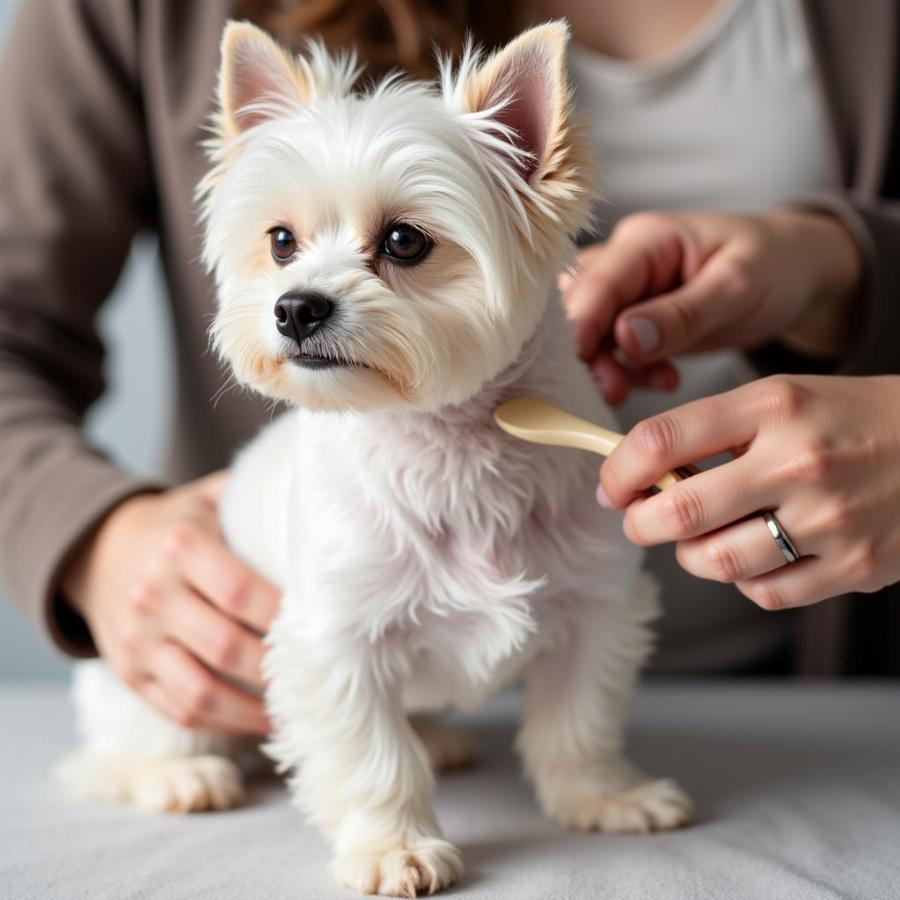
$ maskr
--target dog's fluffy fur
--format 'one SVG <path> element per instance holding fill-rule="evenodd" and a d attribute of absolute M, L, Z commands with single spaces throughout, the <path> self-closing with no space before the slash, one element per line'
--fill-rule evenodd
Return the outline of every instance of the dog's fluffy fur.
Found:
<path fill-rule="evenodd" d="M 612 425 L 574 351 L 572 337 L 553 291 L 554 275 L 572 262 L 572 235 L 587 224 L 595 176 L 572 114 L 565 72 L 566 26 L 554 22 L 530 30 L 487 60 L 469 49 L 455 70 L 445 62 L 438 87 L 392 78 L 362 93 L 352 58 L 330 58 L 316 45 L 294 60 L 255 27 L 234 23 L 225 31 L 213 168 L 201 188 L 206 227 L 205 260 L 216 277 L 220 305 L 213 329 L 215 345 L 241 383 L 296 407 L 267 428 L 237 459 L 221 511 L 225 534 L 238 553 L 285 590 L 282 606 L 269 638 L 267 699 L 275 730 L 268 751 L 287 773 L 296 804 L 332 838 L 337 879 L 363 892 L 410 896 L 450 885 L 462 871 L 459 853 L 442 836 L 433 812 L 430 762 L 464 762 L 471 748 L 459 735 L 437 728 L 417 733 L 407 720 L 409 711 L 475 706 L 515 676 L 527 684 L 518 747 L 544 810 L 570 828 L 642 832 L 686 821 L 689 802 L 673 783 L 644 778 L 621 755 L 623 718 L 636 674 L 648 651 L 656 596 L 615 516 L 594 503 L 595 463 L 583 453 L 517 443 L 492 424 L 492 408 L 512 396 L 531 393 Z M 114 679 L 102 663 L 81 670 L 75 688 L 86 745 L 66 771 L 79 792 L 161 809 L 226 808 L 240 797 L 239 775 L 222 740 L 186 731 L 165 720 Z M 315 352 L 349 364 L 313 372 L 290 361 L 296 346 L 276 330 L 272 307 L 280 294 L 315 289 L 335 299 L 335 314 L 309 341 Z M 435 241 L 431 254 L 415 267 L 399 267 L 376 253 L 385 224 L 399 220 L 415 224 Z M 280 224 L 294 231 L 300 250 L 284 267 L 272 262 L 266 231 Z"/>

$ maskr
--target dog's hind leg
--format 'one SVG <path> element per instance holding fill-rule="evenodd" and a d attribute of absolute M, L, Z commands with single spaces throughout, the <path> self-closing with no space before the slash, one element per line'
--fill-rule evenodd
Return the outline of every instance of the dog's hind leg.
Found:
<path fill-rule="evenodd" d="M 649 624 L 656 612 L 655 585 L 643 574 L 637 580 L 633 596 L 616 604 L 605 604 L 592 598 L 574 602 L 574 612 L 555 646 L 536 657 L 526 672 L 525 718 L 517 741 L 525 766 L 545 813 L 576 830 L 615 832 L 646 832 L 686 825 L 692 811 L 689 799 L 673 781 L 649 779 L 635 768 L 622 755 L 623 729 L 635 677 L 651 646 Z"/>
<path fill-rule="evenodd" d="M 413 728 L 427 751 L 432 767 L 436 772 L 468 767 L 478 760 L 478 748 L 474 740 L 466 731 L 442 721 L 440 717 L 429 715 L 413 715 L 410 720 Z"/>
<path fill-rule="evenodd" d="M 236 765 L 225 755 L 231 748 L 229 740 L 183 728 L 165 718 L 117 678 L 104 662 L 94 661 L 76 665 L 74 689 L 75 703 L 83 743 L 81 748 L 63 761 L 57 770 L 57 776 L 71 795 L 80 799 L 130 803 L 148 810 L 164 812 L 189 812 L 231 808 L 242 799 L 241 774 Z"/>

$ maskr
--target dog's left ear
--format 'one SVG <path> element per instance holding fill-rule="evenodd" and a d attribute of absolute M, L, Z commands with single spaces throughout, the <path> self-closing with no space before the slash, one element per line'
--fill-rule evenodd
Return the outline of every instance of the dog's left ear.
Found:
<path fill-rule="evenodd" d="M 295 60 L 264 31 L 247 22 L 229 22 L 225 27 L 221 44 L 221 64 L 218 83 L 218 96 L 220 112 L 219 126 L 222 138 L 231 139 L 254 126 L 283 114 L 287 114 L 309 100 L 309 88 L 303 73 Z"/>
<path fill-rule="evenodd" d="M 532 28 L 492 55 L 478 68 L 463 77 L 464 105 L 467 112 L 480 113 L 499 107 L 490 119 L 510 129 L 513 146 L 525 153 L 519 164 L 523 177 L 533 185 L 550 178 L 560 177 L 570 153 L 571 102 L 566 70 L 566 50 L 570 31 L 565 21 L 553 21 Z"/>

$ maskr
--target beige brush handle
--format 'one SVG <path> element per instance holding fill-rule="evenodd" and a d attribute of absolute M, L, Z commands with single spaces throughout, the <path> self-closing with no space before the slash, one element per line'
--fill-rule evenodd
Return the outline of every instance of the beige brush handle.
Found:
<path fill-rule="evenodd" d="M 608 457 L 625 436 L 576 416 L 548 402 L 532 397 L 519 397 L 501 404 L 494 412 L 494 418 L 500 428 L 518 438 L 535 443 L 571 447 L 585 450 Z M 656 487 L 664 489 L 698 472 L 694 466 L 677 468 L 661 477 L 656 483 Z"/>

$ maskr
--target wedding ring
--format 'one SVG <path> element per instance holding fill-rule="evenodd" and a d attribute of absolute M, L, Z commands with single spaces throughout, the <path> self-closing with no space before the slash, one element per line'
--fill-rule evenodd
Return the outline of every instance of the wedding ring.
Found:
<path fill-rule="evenodd" d="M 762 516 L 770 533 L 781 551 L 787 563 L 792 563 L 798 560 L 800 556 L 792 542 L 773 513 L 770 511 L 765 511 Z"/>

